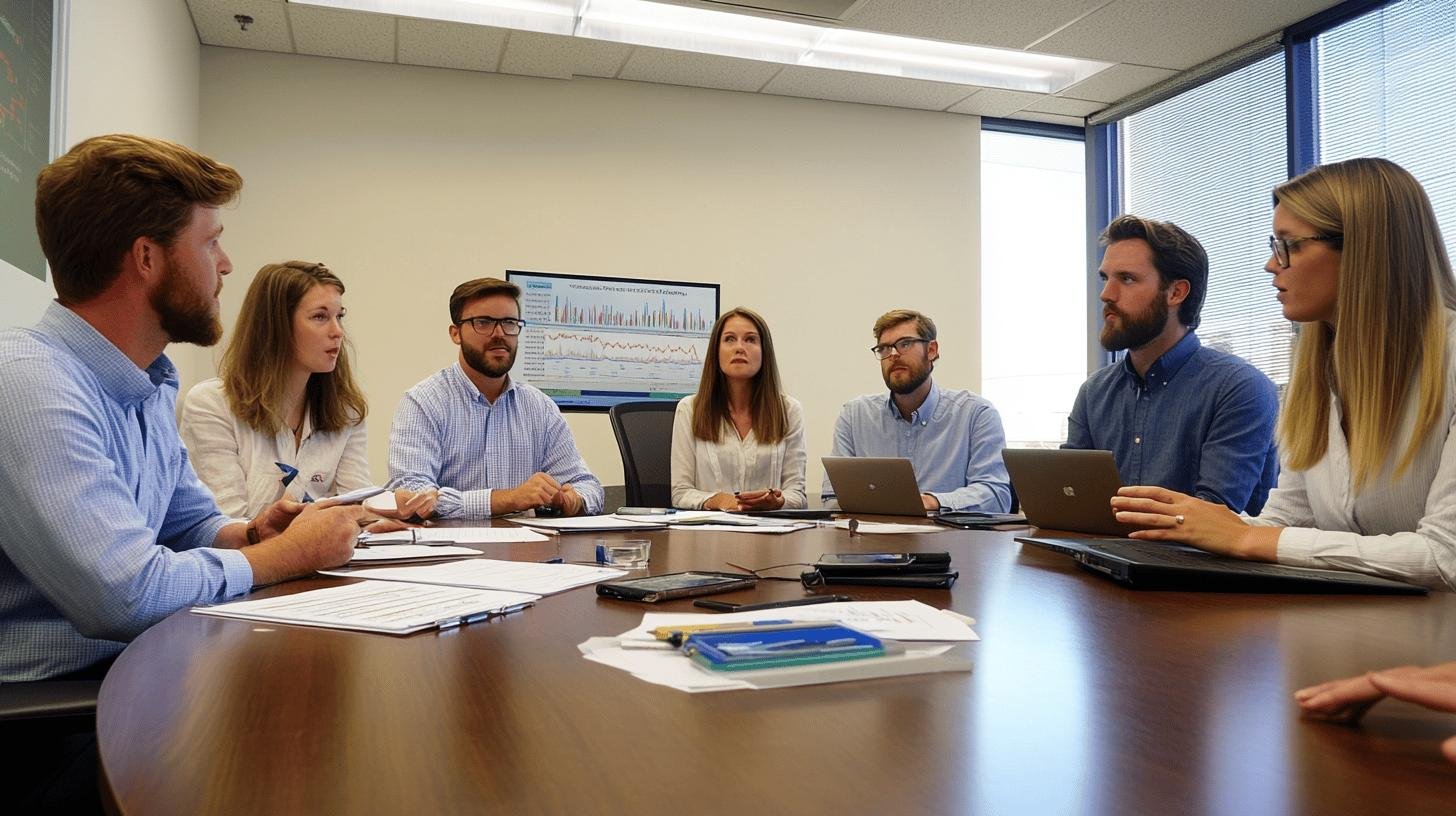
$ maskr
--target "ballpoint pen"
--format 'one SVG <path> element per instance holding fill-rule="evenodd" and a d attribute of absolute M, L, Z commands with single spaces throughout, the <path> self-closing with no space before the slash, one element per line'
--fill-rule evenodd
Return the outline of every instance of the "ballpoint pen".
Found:
<path fill-rule="evenodd" d="M 487 610 L 462 616 L 437 621 L 436 628 L 442 630 L 458 627 L 486 620 L 491 618 L 503 616 L 534 606 L 533 600 L 508 606 L 495 610 Z"/>

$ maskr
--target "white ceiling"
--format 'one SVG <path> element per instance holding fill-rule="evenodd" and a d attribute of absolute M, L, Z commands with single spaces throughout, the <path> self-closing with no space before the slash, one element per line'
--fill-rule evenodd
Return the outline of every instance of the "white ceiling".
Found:
<path fill-rule="evenodd" d="M 835 3 L 796 0 L 801 8 L 848 6 L 840 25 L 849 28 L 1108 61 L 1115 65 L 1053 96 L 787 65 L 543 34 L 292 5 L 282 0 L 186 0 L 201 42 L 207 45 L 562 79 L 587 76 L 1021 119 L 1081 126 L 1088 115 L 1179 72 L 1337 4 L 1339 0 L 1035 0 L 863 0 Z M 701 0 L 665 0 L 683 5 L 733 9 Z M 249 15 L 255 21 L 243 32 L 233 16 Z M 733 0 L 756 6 L 776 6 L 776 0 Z"/>

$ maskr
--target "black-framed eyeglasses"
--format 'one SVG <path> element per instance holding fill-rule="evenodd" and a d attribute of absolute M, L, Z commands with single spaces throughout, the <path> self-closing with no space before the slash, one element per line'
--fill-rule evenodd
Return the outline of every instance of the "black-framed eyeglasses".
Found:
<path fill-rule="evenodd" d="M 473 317 L 459 320 L 456 326 L 470 325 L 478 335 L 491 336 L 498 325 L 503 334 L 509 336 L 519 335 L 526 324 L 524 320 L 513 318 Z"/>
<path fill-rule="evenodd" d="M 899 356 L 907 353 L 918 343 L 929 344 L 929 340 L 917 337 L 906 337 L 889 344 L 878 344 L 869 349 L 875 357 L 882 360 L 894 355 Z"/>
<path fill-rule="evenodd" d="M 1331 244 L 1335 249 L 1340 249 L 1342 245 L 1342 236 L 1285 236 L 1269 235 L 1269 241 L 1270 247 L 1277 264 L 1281 268 L 1288 268 L 1290 264 L 1290 254 L 1292 250 L 1302 243 L 1309 241 L 1318 241 Z"/>

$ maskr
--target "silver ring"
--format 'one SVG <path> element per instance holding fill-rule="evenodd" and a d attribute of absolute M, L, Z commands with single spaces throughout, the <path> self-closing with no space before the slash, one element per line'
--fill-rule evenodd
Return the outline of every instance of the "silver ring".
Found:
<path fill-rule="evenodd" d="M 1179 514 L 1174 517 L 1177 524 L 1182 526 L 1185 522 L 1185 515 Z"/>

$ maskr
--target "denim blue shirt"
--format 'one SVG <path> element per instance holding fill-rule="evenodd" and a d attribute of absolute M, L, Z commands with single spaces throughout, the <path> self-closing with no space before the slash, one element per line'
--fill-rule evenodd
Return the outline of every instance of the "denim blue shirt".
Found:
<path fill-rule="evenodd" d="M 1081 387 L 1069 420 L 1069 435 L 1064 448 L 1110 450 L 1114 455 L 1124 485 L 1158 485 L 1226 505 L 1235 511 L 1257 516 L 1277 478 L 1279 469 L 1273 435 L 1278 406 L 1276 387 L 1263 373 L 1239 357 L 1203 347 L 1192 330 L 1150 366 L 1145 377 L 1138 377 L 1128 357 L 1093 373 Z"/>
<path fill-rule="evenodd" d="M 436 513 L 441 518 L 489 518 L 491 490 L 514 488 L 539 471 L 546 473 L 563 485 L 570 484 L 584 500 L 586 514 L 600 513 L 605 495 L 598 479 L 590 472 L 579 453 L 570 430 L 556 405 L 538 388 L 511 380 L 493 405 L 485 399 L 457 362 L 411 388 L 400 402 L 391 425 L 389 465 L 390 487 L 413 490 L 440 489 Z"/>
<path fill-rule="evenodd" d="M 836 423 L 833 451 L 834 456 L 893 457 L 910 459 L 920 492 L 932 494 L 945 509 L 1005 512 L 1010 508 L 1010 481 L 1000 454 L 1006 443 L 999 415 L 989 401 L 967 390 L 942 390 L 932 381 L 929 396 L 908 420 L 902 416 L 890 393 L 864 395 L 845 404 Z M 820 497 L 827 506 L 834 501 L 833 489 L 826 474 Z"/>
<path fill-rule="evenodd" d="M 35 328 L 0 331 L 0 449 L 6 453 L 0 472 L 0 643 L 0 682 L 38 680 L 79 669 L 120 652 L 125 643 L 178 609 L 230 599 L 250 591 L 253 571 L 240 550 L 211 548 L 221 527 L 233 521 L 219 512 L 212 496 L 197 478 L 177 435 L 175 413 L 178 382 L 174 365 L 163 355 L 143 371 L 75 312 L 53 303 Z"/>

